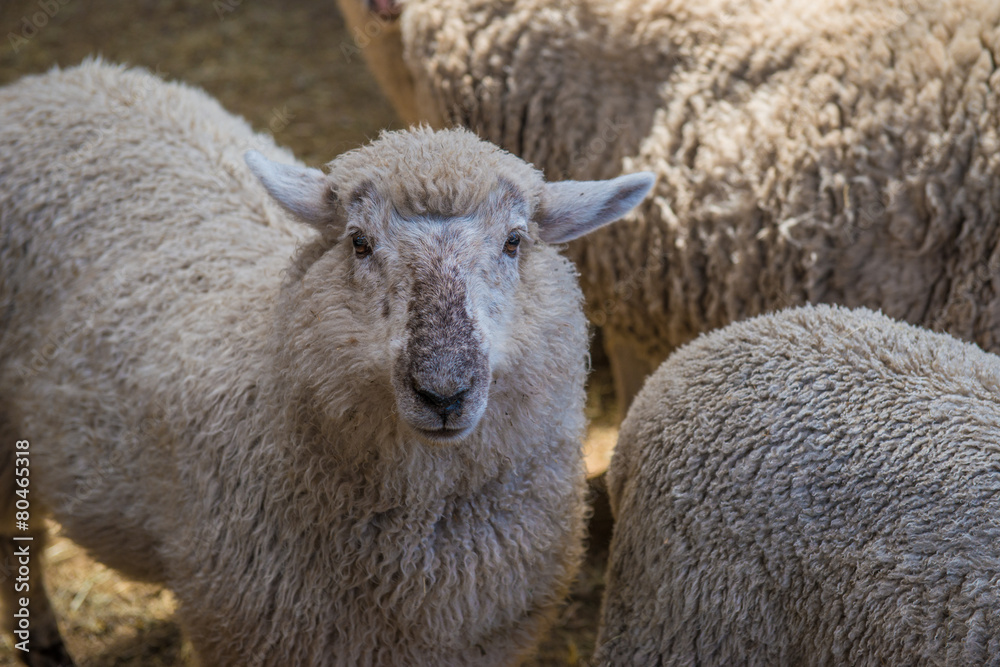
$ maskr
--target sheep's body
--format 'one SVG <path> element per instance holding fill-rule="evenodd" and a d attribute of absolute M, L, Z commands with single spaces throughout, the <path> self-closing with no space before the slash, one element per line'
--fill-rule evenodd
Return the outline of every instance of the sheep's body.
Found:
<path fill-rule="evenodd" d="M 609 488 L 616 519 L 596 664 L 733 665 L 935 664 L 1000 665 L 1000 360 L 970 344 L 871 313 L 818 305 L 759 317 L 705 335 L 674 353 L 648 381 L 628 413 L 609 472 Z"/>
<path fill-rule="evenodd" d="M 950 333 L 1000 352 L 1000 255 L 996 255 L 1000 236 L 1000 5 L 993 0 L 772 0 L 768 1 L 522 0 L 409 0 L 401 6 L 400 33 L 414 93 L 402 112 L 442 126 L 463 125 L 543 169 L 548 178 L 596 178 L 643 168 L 658 173 L 655 195 L 625 223 L 579 241 L 569 252 L 579 267 L 592 321 L 604 327 L 621 392 L 630 395 L 671 350 L 700 333 L 755 314 L 809 302 L 880 308 L 890 316 Z M 387 68 L 385 57 L 371 65 Z"/>
<path fill-rule="evenodd" d="M 583 472 L 581 450 L 587 329 L 573 267 L 545 243 L 525 244 L 516 264 L 495 250 L 507 272 L 489 283 L 493 292 L 470 294 L 460 311 L 443 295 L 439 303 L 488 343 L 492 382 L 474 389 L 490 399 L 475 431 L 459 444 L 430 445 L 402 422 L 407 411 L 385 370 L 427 322 L 401 324 L 422 302 L 398 302 L 414 285 L 381 277 L 393 252 L 426 283 L 445 270 L 456 281 L 461 267 L 447 254 L 421 269 L 419 252 L 434 254 L 430 238 L 461 243 L 472 223 L 432 217 L 467 215 L 502 177 L 501 191 L 525 191 L 529 234 L 538 234 L 537 207 L 550 198 L 537 171 L 464 132 L 386 135 L 376 144 L 331 162 L 333 190 L 319 171 L 293 166 L 303 185 L 283 192 L 294 199 L 316 177 L 319 235 L 275 207 L 241 160 L 248 148 L 294 163 L 294 159 L 200 92 L 138 72 L 93 63 L 24 80 L 0 91 L 0 428 L 5 456 L 17 438 L 31 440 L 31 500 L 48 508 L 70 536 L 102 561 L 136 578 L 165 583 L 178 595 L 181 621 L 205 665 L 507 664 L 529 651 L 565 592 L 581 552 Z M 407 222 L 400 234 L 427 233 L 396 248 L 388 231 L 368 230 L 376 249 L 367 265 L 341 225 L 376 225 L 365 217 L 381 201 L 400 215 L 420 208 L 433 222 Z M 461 346 L 431 366 L 463 360 Z M 453 404 L 434 427 L 446 433 Z"/>

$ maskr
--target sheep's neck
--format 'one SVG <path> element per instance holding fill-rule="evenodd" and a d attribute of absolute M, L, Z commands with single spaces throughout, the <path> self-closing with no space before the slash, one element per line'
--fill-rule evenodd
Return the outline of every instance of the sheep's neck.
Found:
<path fill-rule="evenodd" d="M 393 423 L 363 424 L 324 423 L 310 420 L 284 432 L 298 434 L 293 441 L 287 441 L 283 456 L 292 486 L 310 489 L 319 504 L 338 513 L 372 515 L 447 498 L 472 496 L 510 475 L 512 466 L 511 459 L 486 446 L 481 432 L 456 445 L 434 446 L 418 441 L 405 428 Z M 483 425 L 483 430 L 489 430 L 489 423 Z"/>

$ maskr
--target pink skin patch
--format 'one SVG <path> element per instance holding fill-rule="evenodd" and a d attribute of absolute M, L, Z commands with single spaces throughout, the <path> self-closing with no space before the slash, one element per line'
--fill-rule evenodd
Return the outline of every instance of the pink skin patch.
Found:
<path fill-rule="evenodd" d="M 369 10 L 380 15 L 383 19 L 392 19 L 398 17 L 401 11 L 400 0 L 367 0 Z"/>

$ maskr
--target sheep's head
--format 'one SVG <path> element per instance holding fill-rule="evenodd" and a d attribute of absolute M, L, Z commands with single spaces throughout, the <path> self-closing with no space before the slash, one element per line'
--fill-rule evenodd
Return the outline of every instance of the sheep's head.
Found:
<path fill-rule="evenodd" d="M 308 265 L 302 268 L 304 282 L 312 273 L 330 283 L 311 310 L 330 321 L 327 339 L 348 328 L 363 336 L 364 377 L 377 377 L 394 395 L 399 418 L 425 442 L 440 443 L 459 441 L 474 431 L 487 408 L 494 375 L 518 363 L 517 329 L 536 316 L 529 292 L 541 282 L 528 274 L 545 270 L 545 244 L 566 242 L 614 220 L 636 206 L 652 185 L 652 174 L 633 174 L 608 181 L 545 183 L 535 168 L 462 130 L 438 132 L 422 129 L 384 134 L 375 143 L 342 156 L 330 164 L 330 173 L 272 162 L 253 152 L 246 159 L 273 198 L 294 216 L 321 231 Z"/>

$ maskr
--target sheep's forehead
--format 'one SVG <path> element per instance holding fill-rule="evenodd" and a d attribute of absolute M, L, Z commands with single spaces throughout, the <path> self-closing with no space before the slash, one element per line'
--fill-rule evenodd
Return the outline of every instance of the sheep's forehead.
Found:
<path fill-rule="evenodd" d="M 405 218 L 422 216 L 457 217 L 476 214 L 495 197 L 496 192 L 506 190 L 518 193 L 530 216 L 538 204 L 543 186 L 541 174 L 530 165 L 465 131 L 455 130 L 437 132 L 422 129 L 405 132 L 385 133 L 376 142 L 341 156 L 330 165 L 330 176 L 342 201 L 356 199 L 360 193 L 374 194 L 390 203 L 395 211 Z"/>

